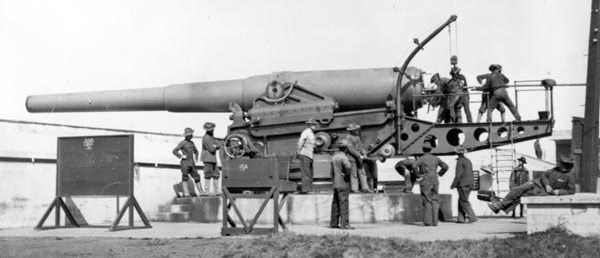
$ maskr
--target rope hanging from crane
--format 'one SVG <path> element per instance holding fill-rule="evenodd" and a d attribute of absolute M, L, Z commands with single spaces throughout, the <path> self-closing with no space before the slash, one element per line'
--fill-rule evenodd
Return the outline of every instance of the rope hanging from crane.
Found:
<path fill-rule="evenodd" d="M 457 22 L 454 22 L 454 30 L 452 29 L 452 25 L 451 23 L 448 27 L 449 43 L 449 49 L 450 63 L 454 69 L 455 68 L 456 68 L 458 64 L 458 26 Z"/>

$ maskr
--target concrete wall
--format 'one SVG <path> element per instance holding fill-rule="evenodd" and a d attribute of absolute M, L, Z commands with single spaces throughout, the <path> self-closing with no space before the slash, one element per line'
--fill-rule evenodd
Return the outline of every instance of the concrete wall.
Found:
<path fill-rule="evenodd" d="M 522 202 L 527 205 L 528 209 L 527 224 L 527 230 L 528 234 L 545 231 L 554 227 L 562 227 L 572 233 L 588 237 L 598 237 L 600 234 L 600 195 L 593 193 L 578 193 L 574 195 L 554 196 L 539 196 L 523 197 Z"/>
<path fill-rule="evenodd" d="M 349 199 L 350 223 L 402 222 L 406 223 L 423 222 L 423 211 L 422 200 L 420 195 L 394 194 L 351 194 Z M 332 194 L 327 192 L 322 194 L 296 195 L 290 195 L 279 213 L 283 221 L 290 224 L 329 225 L 331 213 Z M 215 196 L 210 197 L 177 199 L 177 203 L 191 205 L 190 220 L 198 222 L 217 222 L 222 221 L 222 198 Z M 264 199 L 250 199 L 238 198 L 235 202 L 246 222 L 252 221 Z M 272 200 L 270 200 L 257 220 L 258 224 L 272 224 L 274 220 Z M 440 202 L 441 220 L 452 216 L 451 212 L 450 195 L 440 195 Z M 237 225 L 241 225 L 240 220 L 232 207 L 228 213 Z"/>

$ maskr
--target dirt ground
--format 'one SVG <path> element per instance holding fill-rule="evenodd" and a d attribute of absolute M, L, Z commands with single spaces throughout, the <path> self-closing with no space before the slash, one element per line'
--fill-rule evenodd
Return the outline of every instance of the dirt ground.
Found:
<path fill-rule="evenodd" d="M 559 229 L 531 235 L 526 235 L 525 222 L 521 219 L 512 219 L 482 218 L 479 222 L 472 224 L 459 224 L 452 222 L 441 223 L 438 227 L 424 227 L 419 225 L 391 223 L 377 224 L 355 224 L 356 230 L 343 230 L 333 229 L 320 225 L 289 225 L 289 231 L 269 235 L 251 236 L 221 237 L 219 233 L 221 225 L 217 223 L 208 224 L 198 223 L 153 223 L 153 228 L 124 230 L 111 232 L 104 228 L 66 228 L 46 230 L 35 230 L 31 228 L 9 229 L 0 229 L 0 258 L 11 257 L 187 257 L 367 257 L 535 257 L 600 257 L 600 237 L 580 237 Z"/>
<path fill-rule="evenodd" d="M 597 258 L 600 253 L 600 237 L 581 237 L 573 235 L 561 229 L 553 229 L 546 232 L 531 235 L 517 234 L 510 238 L 499 239 L 495 238 L 460 240 L 442 240 L 426 242 L 394 237 L 390 238 L 381 238 L 347 235 L 309 235 L 290 233 L 284 233 L 255 237 L 189 238 L 176 238 L 166 239 L 144 238 L 90 237 L 69 238 L 55 237 L 0 237 L 0 257 L 155 257 L 325 257 L 367 257 L 372 258 L 387 257 L 592 257 Z"/>

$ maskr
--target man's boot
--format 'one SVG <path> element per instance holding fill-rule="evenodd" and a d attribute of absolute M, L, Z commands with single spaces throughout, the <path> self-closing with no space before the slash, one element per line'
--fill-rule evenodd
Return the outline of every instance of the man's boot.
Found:
<path fill-rule="evenodd" d="M 477 123 L 479 123 L 481 120 L 483 113 L 478 113 L 477 119 Z"/>
<path fill-rule="evenodd" d="M 189 197 L 190 195 L 187 181 L 182 181 L 181 183 L 183 191 L 183 197 Z"/>
<path fill-rule="evenodd" d="M 501 209 L 501 204 L 499 202 L 495 201 L 493 202 L 488 204 L 488 206 L 496 215 Z"/>
<path fill-rule="evenodd" d="M 501 121 L 504 122 L 505 122 L 505 112 L 502 112 L 500 113 L 501 117 Z"/>

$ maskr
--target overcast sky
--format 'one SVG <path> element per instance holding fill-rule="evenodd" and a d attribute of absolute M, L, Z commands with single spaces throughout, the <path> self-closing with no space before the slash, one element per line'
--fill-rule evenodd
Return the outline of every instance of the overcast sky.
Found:
<path fill-rule="evenodd" d="M 29 1 L 25 0 L 13 1 L 0 0 L 0 83 L 3 91 L 0 95 L 0 118 L 172 133 L 182 133 L 184 127 L 200 128 L 205 121 L 217 121 L 217 136 L 225 136 L 228 114 L 180 114 L 163 112 L 27 114 L 24 103 L 27 96 L 37 94 L 120 89 L 163 86 L 178 83 L 235 79 L 278 71 L 295 71 L 391 67 L 400 65 L 413 48 L 412 38 L 423 38 L 452 14 L 458 14 L 458 23 L 452 28 L 458 37 L 451 42 L 448 30 L 441 33 L 411 63 L 429 72 L 448 73 L 450 54 L 458 54 L 459 64 L 470 83 L 474 83 L 475 75 L 486 73 L 489 63 L 500 63 L 511 80 L 554 78 L 558 83 L 585 83 L 591 1 L 548 0 L 462 1 L 435 0 L 425 1 L 384 0 L 380 1 L 280 1 L 118 0 L 85 1 L 79 0 Z M 571 116 L 583 116 L 585 88 L 559 88 L 555 92 L 556 129 L 571 129 Z M 533 119 L 545 103 L 542 93 L 519 96 L 519 106 L 524 119 Z"/>

